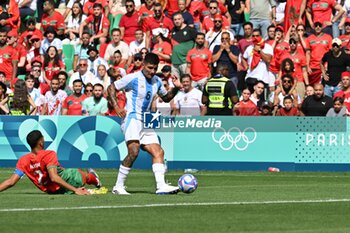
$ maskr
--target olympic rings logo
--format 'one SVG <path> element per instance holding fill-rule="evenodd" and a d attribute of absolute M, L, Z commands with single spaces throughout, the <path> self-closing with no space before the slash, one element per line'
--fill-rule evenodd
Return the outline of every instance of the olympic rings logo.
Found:
<path fill-rule="evenodd" d="M 224 128 L 220 127 L 215 129 L 212 133 L 212 138 L 214 142 L 219 144 L 221 148 L 222 149 L 226 151 L 231 149 L 234 145 L 235 146 L 237 150 L 241 151 L 246 150 L 248 146 L 256 140 L 256 132 L 254 128 L 250 127 L 245 128 L 242 133 L 239 128 L 235 127 L 230 128 L 227 132 L 226 132 Z M 220 131 L 224 134 L 218 138 L 215 134 L 218 131 Z M 254 135 L 253 136 L 252 138 L 250 138 L 246 135 L 249 133 Z M 232 134 L 236 133 L 237 134 L 234 138 L 231 134 L 232 132 Z M 228 145 L 224 145 L 227 140 L 229 143 Z M 245 144 L 238 143 L 242 140 Z"/>

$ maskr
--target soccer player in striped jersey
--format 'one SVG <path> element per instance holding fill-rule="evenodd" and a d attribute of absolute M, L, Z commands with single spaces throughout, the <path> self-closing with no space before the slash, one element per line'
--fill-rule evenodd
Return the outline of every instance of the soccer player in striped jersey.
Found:
<path fill-rule="evenodd" d="M 181 86 L 181 84 L 178 79 L 174 78 L 174 87 L 168 91 L 165 89 L 160 78 L 155 75 L 159 62 L 159 58 L 155 53 L 150 53 L 145 56 L 143 70 L 130 74 L 115 82 L 108 87 L 108 94 L 110 103 L 114 108 L 117 116 L 124 118 L 121 127 L 125 136 L 125 140 L 128 148 L 128 153 L 120 166 L 116 183 L 113 189 L 112 193 L 122 195 L 130 195 L 125 189 L 125 181 L 130 171 L 133 164 L 137 158 L 140 148 L 140 146 L 152 156 L 152 168 L 155 178 L 157 186 L 156 194 L 174 194 L 178 192 L 178 187 L 167 185 L 165 179 L 164 152 L 160 145 L 156 133 L 151 129 L 144 129 L 143 117 L 144 113 L 150 111 L 152 100 L 157 93 L 163 101 L 168 102 L 175 96 Z M 121 90 L 125 90 L 126 94 L 127 102 L 124 109 L 120 108 L 117 103 L 116 93 Z"/>

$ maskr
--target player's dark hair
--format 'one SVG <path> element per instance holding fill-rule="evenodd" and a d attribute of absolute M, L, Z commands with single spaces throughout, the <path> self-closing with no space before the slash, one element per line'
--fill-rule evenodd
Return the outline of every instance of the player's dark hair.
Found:
<path fill-rule="evenodd" d="M 32 131 L 27 135 L 26 140 L 29 145 L 31 148 L 32 149 L 37 146 L 39 140 L 43 137 L 42 133 L 38 130 L 34 130 Z"/>
<path fill-rule="evenodd" d="M 79 83 L 83 84 L 83 81 L 81 79 L 77 79 L 73 81 L 73 86 L 75 83 Z"/>
<path fill-rule="evenodd" d="M 204 36 L 205 38 L 205 33 L 201 32 L 198 32 L 196 35 L 196 37 L 200 36 Z"/>
<path fill-rule="evenodd" d="M 146 54 L 146 55 L 144 59 L 144 63 L 147 64 L 158 65 L 159 63 L 159 59 L 158 55 L 157 55 L 153 53 L 150 53 Z"/>

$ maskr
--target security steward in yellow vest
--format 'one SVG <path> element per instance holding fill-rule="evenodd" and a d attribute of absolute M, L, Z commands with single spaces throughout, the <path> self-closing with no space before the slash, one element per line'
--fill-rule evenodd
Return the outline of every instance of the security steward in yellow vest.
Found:
<path fill-rule="evenodd" d="M 202 98 L 202 103 L 207 106 L 207 115 L 234 115 L 233 109 L 233 105 L 238 102 L 238 97 L 236 88 L 232 81 L 228 77 L 227 79 L 229 68 L 225 65 L 219 65 L 217 68 L 217 72 L 218 74 L 208 80 L 208 81 L 204 88 Z"/>

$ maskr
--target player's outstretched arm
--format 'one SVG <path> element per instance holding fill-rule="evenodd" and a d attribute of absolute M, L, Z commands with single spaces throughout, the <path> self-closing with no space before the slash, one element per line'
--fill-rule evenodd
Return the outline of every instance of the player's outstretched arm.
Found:
<path fill-rule="evenodd" d="M 76 188 L 68 183 L 59 176 L 57 172 L 57 168 L 53 167 L 51 168 L 49 168 L 48 171 L 50 179 L 52 182 L 56 183 L 63 188 L 64 188 L 73 192 L 78 195 L 88 195 L 90 194 L 87 189 L 83 188 L 85 187 L 77 188 Z"/>
<path fill-rule="evenodd" d="M 0 186 L 0 192 L 1 192 L 7 189 L 12 187 L 20 180 L 20 176 L 19 176 L 16 174 L 12 174 L 12 176 L 6 180 L 1 183 Z"/>
<path fill-rule="evenodd" d="M 125 109 L 119 107 L 117 100 L 117 96 L 116 94 L 118 91 L 114 85 L 115 84 L 112 84 L 108 86 L 107 91 L 107 95 L 108 93 L 107 99 L 110 105 L 115 109 L 117 117 L 118 116 L 124 118 L 126 116 L 126 112 Z"/>

